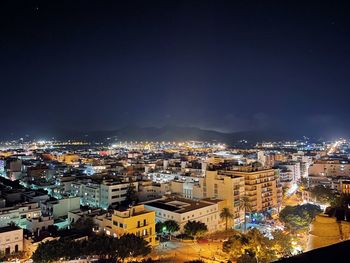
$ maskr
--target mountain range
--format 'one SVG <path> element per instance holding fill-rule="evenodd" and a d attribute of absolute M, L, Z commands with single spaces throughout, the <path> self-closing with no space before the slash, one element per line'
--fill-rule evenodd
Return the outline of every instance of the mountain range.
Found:
<path fill-rule="evenodd" d="M 226 133 L 212 130 L 208 130 L 195 127 L 169 126 L 159 127 L 148 127 L 128 126 L 123 128 L 112 130 L 90 131 L 91 132 L 77 131 L 67 131 L 59 132 L 55 137 L 58 139 L 73 139 L 90 141 L 103 140 L 122 141 L 126 140 L 145 141 L 177 141 L 192 140 L 225 143 L 231 145 L 236 144 L 243 140 L 245 140 L 251 145 L 255 144 L 260 141 L 296 139 L 302 137 L 283 132 L 263 130 L 257 131 L 245 131 Z"/>

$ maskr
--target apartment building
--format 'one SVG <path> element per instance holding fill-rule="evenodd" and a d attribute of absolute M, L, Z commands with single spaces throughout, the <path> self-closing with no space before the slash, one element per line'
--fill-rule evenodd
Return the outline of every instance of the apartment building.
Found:
<path fill-rule="evenodd" d="M 133 183 L 126 182 L 122 182 L 106 181 L 101 184 L 100 185 L 100 194 L 101 192 L 100 201 L 100 207 L 107 209 L 110 205 L 115 205 L 119 204 L 123 201 L 125 200 L 126 195 L 127 191 L 131 184 L 132 185 L 137 193 L 138 189 L 138 182 L 131 182 Z"/>
<path fill-rule="evenodd" d="M 171 193 L 180 195 L 185 198 L 199 200 L 208 198 L 224 200 L 225 206 L 230 209 L 234 216 L 232 222 L 228 222 L 232 225 L 239 226 L 244 220 L 244 214 L 243 210 L 239 208 L 239 200 L 243 197 L 245 192 L 244 179 L 243 177 L 233 175 L 224 171 L 211 171 L 207 170 L 205 173 L 205 177 L 190 177 L 180 180 L 174 180 L 169 183 Z"/>
<path fill-rule="evenodd" d="M 329 159 L 325 159 L 323 160 L 318 160 L 313 163 L 309 168 L 309 175 L 322 176 L 328 176 L 332 177 L 343 176 L 350 176 L 350 162 L 347 160 Z"/>
<path fill-rule="evenodd" d="M 25 203 L 16 205 L 16 206 L 0 208 L 0 227 L 4 227 L 10 224 L 10 223 L 14 223 L 19 226 L 25 229 L 27 221 L 25 220 L 33 218 L 37 218 L 41 216 L 41 210 L 38 203 L 34 202 L 32 203 Z"/>
<path fill-rule="evenodd" d="M 281 204 L 282 198 L 282 188 L 279 179 L 278 170 L 274 169 L 256 168 L 248 166 L 244 167 L 237 171 L 229 171 L 225 172 L 236 176 L 243 177 L 245 184 L 245 195 L 249 200 L 252 208 L 252 212 L 261 212 L 269 210 L 274 208 L 279 209 Z"/>
<path fill-rule="evenodd" d="M 76 210 L 80 208 L 80 197 L 66 197 L 68 198 L 64 198 L 56 200 L 48 200 L 45 202 L 41 203 L 41 207 L 42 211 L 45 215 L 48 215 L 53 216 L 54 219 L 61 217 L 67 216 L 69 211 L 71 211 Z"/>
<path fill-rule="evenodd" d="M 80 181 L 72 182 L 71 187 L 71 195 L 81 197 L 81 204 L 92 207 L 100 207 L 106 209 L 110 206 L 118 204 L 125 200 L 126 194 L 128 189 L 132 184 L 136 192 L 138 189 L 138 182 L 123 182 L 117 181 L 107 180 L 100 183 L 88 181 Z"/>

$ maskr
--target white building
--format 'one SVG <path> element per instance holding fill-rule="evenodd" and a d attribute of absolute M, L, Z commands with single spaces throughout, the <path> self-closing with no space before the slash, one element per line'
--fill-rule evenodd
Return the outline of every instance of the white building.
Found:
<path fill-rule="evenodd" d="M 4 227 L 8 225 L 12 222 L 21 227 L 24 228 L 26 227 L 26 220 L 29 219 L 33 218 L 37 218 L 41 216 L 41 210 L 38 203 L 34 202 L 32 203 L 25 203 L 21 204 L 11 207 L 0 208 L 0 227 Z"/>
<path fill-rule="evenodd" d="M 32 233 L 38 233 L 39 231 L 46 230 L 55 223 L 53 217 L 49 216 L 42 216 L 38 218 L 33 218 L 27 219 L 26 229 Z"/>
<path fill-rule="evenodd" d="M 214 199 L 192 200 L 183 198 L 175 197 L 167 198 L 144 203 L 146 209 L 151 210 L 156 212 L 156 220 L 162 222 L 168 220 L 173 220 L 177 222 L 180 227 L 180 231 L 183 230 L 184 225 L 189 221 L 198 221 L 206 224 L 209 232 L 213 232 L 225 228 L 224 222 L 220 219 L 220 213 L 225 205 L 226 203 L 225 201 Z"/>
<path fill-rule="evenodd" d="M 130 184 L 134 186 L 136 193 L 138 190 L 138 182 L 131 182 L 133 183 L 125 182 L 121 182 L 109 180 L 110 181 L 104 181 L 100 183 L 95 183 L 83 181 L 77 182 L 73 182 L 71 186 L 71 195 L 81 197 L 81 204 L 86 205 L 92 207 L 100 207 L 106 209 L 112 205 L 116 205 L 120 203 L 125 200 L 126 194 Z"/>
<path fill-rule="evenodd" d="M 80 197 L 67 197 L 69 198 L 64 198 L 57 200 L 49 200 L 44 203 L 41 204 L 41 208 L 44 214 L 47 215 L 53 216 L 54 219 L 61 217 L 67 216 L 69 211 L 71 211 L 76 210 L 80 208 Z"/>

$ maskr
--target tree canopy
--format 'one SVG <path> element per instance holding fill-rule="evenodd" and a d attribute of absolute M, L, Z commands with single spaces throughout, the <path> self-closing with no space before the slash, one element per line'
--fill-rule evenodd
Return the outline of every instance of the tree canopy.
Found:
<path fill-rule="evenodd" d="M 71 224 L 71 227 L 78 230 L 79 231 L 90 236 L 93 231 L 93 227 L 97 224 L 95 224 L 92 217 L 85 215 L 81 217 L 77 220 L 77 221 Z"/>
<path fill-rule="evenodd" d="M 62 239 L 58 240 L 48 241 L 39 245 L 32 257 L 34 262 L 53 262 L 61 259 L 70 260 L 78 258 L 81 256 L 93 256 L 97 255 L 100 259 L 104 259 L 123 260 L 128 257 L 145 256 L 151 252 L 151 248 L 145 240 L 132 234 L 127 234 L 117 238 L 106 236 L 94 236 L 86 240 L 78 241 Z"/>
<path fill-rule="evenodd" d="M 223 243 L 223 251 L 229 254 L 231 258 L 239 262 L 253 262 L 270 262 L 291 254 L 292 246 L 291 242 L 292 242 L 291 238 L 287 235 L 280 231 L 272 232 L 273 238 L 271 240 L 263 235 L 260 231 L 254 228 L 254 229 L 248 231 L 246 234 L 242 233 L 238 233 L 229 238 L 228 240 Z"/>
<path fill-rule="evenodd" d="M 185 224 L 184 229 L 185 234 L 186 234 L 190 236 L 197 237 L 202 235 L 208 231 L 207 226 L 206 224 L 198 221 L 189 221 Z"/>
<path fill-rule="evenodd" d="M 312 198 L 316 199 L 316 202 L 321 204 L 330 205 L 335 203 L 336 201 L 336 196 L 331 189 L 322 185 L 317 185 L 311 189 L 310 193 Z"/>
<path fill-rule="evenodd" d="M 303 205 L 291 206 L 287 206 L 283 209 L 281 211 L 279 215 L 280 220 L 281 220 L 289 230 L 294 231 L 301 230 L 307 228 L 316 215 L 322 212 L 322 211 L 319 206 L 311 204 L 305 204 Z"/>
<path fill-rule="evenodd" d="M 122 203 L 123 207 L 124 206 L 134 205 L 138 203 L 139 201 L 136 190 L 135 191 L 135 186 L 131 183 L 130 183 L 127 189 L 125 199 Z"/>

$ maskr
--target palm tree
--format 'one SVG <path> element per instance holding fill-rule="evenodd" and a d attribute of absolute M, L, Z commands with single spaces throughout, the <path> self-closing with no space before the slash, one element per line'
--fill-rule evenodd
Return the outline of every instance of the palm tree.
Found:
<path fill-rule="evenodd" d="M 226 208 L 223 208 L 220 214 L 220 218 L 224 220 L 225 220 L 226 224 L 225 222 L 225 229 L 227 232 L 228 226 L 228 220 L 233 218 L 233 214 L 231 212 L 229 208 L 225 207 Z"/>
<path fill-rule="evenodd" d="M 240 204 L 239 206 L 240 210 L 244 210 L 244 234 L 246 231 L 246 214 L 247 212 L 251 212 L 252 211 L 252 207 L 250 203 L 249 198 L 247 196 L 243 196 L 242 198 L 241 196 L 240 202 L 239 200 Z"/>

